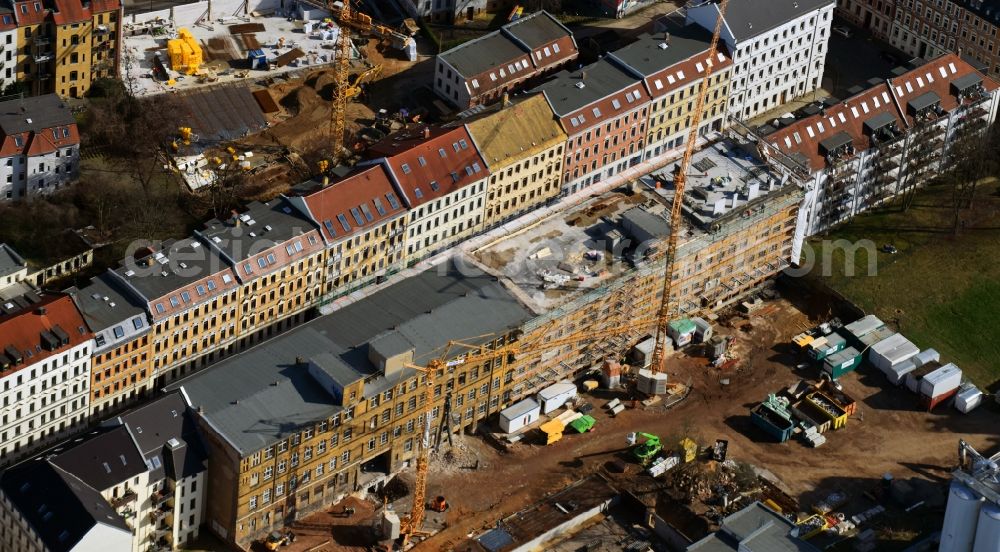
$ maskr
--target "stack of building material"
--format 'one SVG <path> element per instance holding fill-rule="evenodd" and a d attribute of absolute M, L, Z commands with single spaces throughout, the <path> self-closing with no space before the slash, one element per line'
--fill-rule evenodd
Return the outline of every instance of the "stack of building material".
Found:
<path fill-rule="evenodd" d="M 816 361 L 820 361 L 846 348 L 847 344 L 846 338 L 836 332 L 814 340 L 808 345 L 807 352 L 809 357 Z"/>
<path fill-rule="evenodd" d="M 198 71 L 203 62 L 203 56 L 201 47 L 199 43 L 187 28 L 180 28 L 178 32 L 178 38 L 167 40 L 168 55 L 171 61 L 171 68 L 178 72 L 189 74 L 193 74 Z"/>
<path fill-rule="evenodd" d="M 962 371 L 954 363 L 950 363 L 924 376 L 920 382 L 919 391 L 922 405 L 929 410 L 954 396 L 957 392 L 962 380 Z"/>
<path fill-rule="evenodd" d="M 810 426 L 803 431 L 802 436 L 803 441 L 811 447 L 816 448 L 820 446 L 826 442 L 826 438 L 818 430 L 816 426 Z"/>
<path fill-rule="evenodd" d="M 669 322 L 668 327 L 668 335 L 678 347 L 682 347 L 691 343 L 697 329 L 696 325 L 689 319 L 685 318 Z"/>
<path fill-rule="evenodd" d="M 545 437 L 545 444 L 548 445 L 557 442 L 562 438 L 565 425 L 558 419 L 553 419 L 541 425 L 539 429 L 540 429 Z"/>
<path fill-rule="evenodd" d="M 711 325 L 705 320 L 699 317 L 695 317 L 690 320 L 695 325 L 694 340 L 699 343 L 702 343 L 708 340 L 712 337 L 713 333 Z"/>
<path fill-rule="evenodd" d="M 975 385 L 968 383 L 961 386 L 955 396 L 955 405 L 956 409 L 963 413 L 968 413 L 978 407 L 982 402 L 984 395 Z"/>
<path fill-rule="evenodd" d="M 615 389 L 619 387 L 622 370 L 621 364 L 613 360 L 608 360 L 603 363 L 601 374 L 601 378 L 606 388 L 611 389 Z"/>
<path fill-rule="evenodd" d="M 892 367 L 906 360 L 915 356 L 919 353 L 919 348 L 902 335 L 897 333 L 872 346 L 869 350 L 868 357 L 869 362 L 884 373 L 888 374 Z"/>

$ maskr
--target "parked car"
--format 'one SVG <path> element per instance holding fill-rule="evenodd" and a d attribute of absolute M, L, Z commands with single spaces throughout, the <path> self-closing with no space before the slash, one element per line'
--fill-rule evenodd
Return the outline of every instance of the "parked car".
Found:
<path fill-rule="evenodd" d="M 890 244 L 886 244 L 882 246 L 882 251 L 888 254 L 894 254 L 898 253 L 898 250 L 894 245 Z"/>
<path fill-rule="evenodd" d="M 835 33 L 845 38 L 849 38 L 853 35 L 849 27 L 844 26 L 833 26 L 831 30 Z"/>

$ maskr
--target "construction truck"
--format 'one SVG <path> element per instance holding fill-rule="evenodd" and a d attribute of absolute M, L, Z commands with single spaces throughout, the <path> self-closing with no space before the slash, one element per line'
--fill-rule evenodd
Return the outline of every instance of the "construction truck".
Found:
<path fill-rule="evenodd" d="M 662 444 L 660 438 L 655 435 L 647 433 L 638 433 L 635 438 L 643 438 L 644 441 L 635 445 L 631 450 L 632 454 L 640 464 L 645 465 L 649 464 L 662 450 Z"/>

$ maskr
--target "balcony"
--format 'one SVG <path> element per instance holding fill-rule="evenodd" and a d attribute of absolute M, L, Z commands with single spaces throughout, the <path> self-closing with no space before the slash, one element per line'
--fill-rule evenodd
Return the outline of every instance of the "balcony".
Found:
<path fill-rule="evenodd" d="M 127 504 L 134 502 L 137 498 L 137 494 L 133 491 L 129 489 L 120 497 L 111 500 L 111 505 L 113 509 L 117 510 Z"/>
<path fill-rule="evenodd" d="M 160 506 L 166 503 L 172 499 L 174 495 L 173 490 L 160 490 L 155 492 L 151 496 L 151 501 L 154 506 Z"/>
<path fill-rule="evenodd" d="M 109 27 L 105 24 L 101 24 L 94 27 L 94 31 L 93 31 L 95 35 L 107 35 L 110 31 Z"/>
<path fill-rule="evenodd" d="M 39 64 L 48 62 L 54 60 L 54 54 L 51 52 L 43 52 L 41 53 L 36 53 L 33 57 L 34 62 Z"/>

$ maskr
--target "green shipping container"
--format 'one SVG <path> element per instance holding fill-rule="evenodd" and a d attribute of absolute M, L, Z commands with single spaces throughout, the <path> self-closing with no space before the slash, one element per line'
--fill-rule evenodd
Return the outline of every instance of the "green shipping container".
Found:
<path fill-rule="evenodd" d="M 841 351 L 833 354 L 825 358 L 823 369 L 831 378 L 835 380 L 846 374 L 855 370 L 860 364 L 863 356 L 858 350 L 853 347 L 849 347 Z"/>
<path fill-rule="evenodd" d="M 836 332 L 815 341 L 810 346 L 808 353 L 811 358 L 815 360 L 822 360 L 835 353 L 842 351 L 847 345 L 847 340 Z"/>
<path fill-rule="evenodd" d="M 584 433 L 590 431 L 594 426 L 596 422 L 595 418 L 588 415 L 583 416 L 569 423 L 569 427 L 579 433 Z"/>

